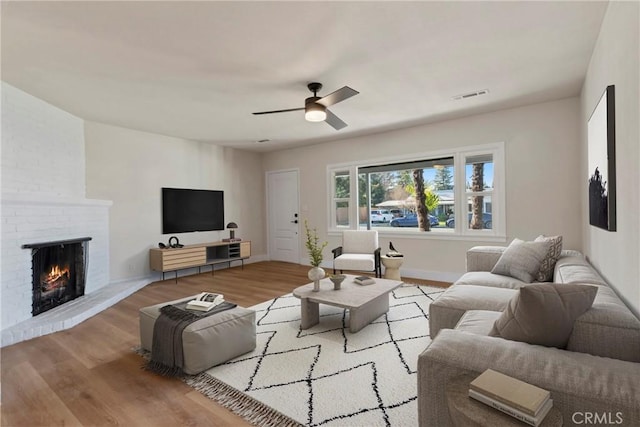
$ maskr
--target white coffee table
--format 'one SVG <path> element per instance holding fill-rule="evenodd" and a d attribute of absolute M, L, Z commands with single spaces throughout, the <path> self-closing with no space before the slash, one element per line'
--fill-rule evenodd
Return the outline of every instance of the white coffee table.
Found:
<path fill-rule="evenodd" d="M 376 283 L 364 286 L 356 284 L 353 280 L 356 276 L 352 275 L 347 275 L 339 290 L 334 290 L 332 282 L 328 278 L 321 281 L 321 290 L 313 293 L 313 282 L 297 288 L 292 292 L 294 296 L 301 299 L 301 329 L 307 329 L 319 323 L 319 303 L 349 309 L 350 332 L 355 333 L 377 318 L 389 311 L 389 292 L 401 286 L 402 281 L 375 278 Z"/>

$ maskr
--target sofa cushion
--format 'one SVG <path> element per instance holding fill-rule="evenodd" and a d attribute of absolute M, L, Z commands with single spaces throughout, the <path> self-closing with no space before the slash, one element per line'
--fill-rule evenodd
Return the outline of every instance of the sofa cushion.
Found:
<path fill-rule="evenodd" d="M 554 276 L 557 283 L 584 283 L 604 286 L 608 286 L 603 278 L 588 264 L 574 264 L 564 263 L 557 268 Z"/>
<path fill-rule="evenodd" d="M 634 362 L 640 362 L 640 320 L 636 318 L 611 288 L 604 286 L 598 286 L 598 292 L 591 308 L 579 317 L 576 321 L 566 348 L 568 350 Z"/>
<path fill-rule="evenodd" d="M 565 348 L 573 328 L 575 320 L 590 308 L 596 295 L 598 288 L 590 285 L 564 284 L 535 284 L 520 288 L 519 293 L 513 297 L 505 311 L 496 321 L 489 335 L 501 337 L 506 339 L 551 347 Z"/>
<path fill-rule="evenodd" d="M 527 284 L 526 283 L 518 279 L 513 278 L 513 277 L 494 274 L 488 271 L 474 271 L 463 274 L 459 280 L 454 283 L 457 285 L 464 285 L 481 286 L 501 288 L 512 289 L 517 289 Z"/>
<path fill-rule="evenodd" d="M 513 296 L 517 294 L 517 290 L 503 288 L 480 286 L 468 286 L 456 284 L 450 287 L 437 298 L 429 307 L 429 325 L 431 338 L 434 338 L 440 330 L 446 328 L 453 329 L 467 310 L 485 310 L 501 312 L 506 308 Z"/>
<path fill-rule="evenodd" d="M 535 242 L 526 242 L 516 238 L 511 243 L 506 249 L 491 272 L 495 274 L 505 275 L 519 279 L 527 283 L 531 283 L 536 279 L 542 263 L 552 243 L 547 241 Z"/>
<path fill-rule="evenodd" d="M 506 248 L 498 246 L 475 246 L 466 251 L 466 272 L 479 271 L 483 271 L 490 272 L 500 258 Z"/>
<path fill-rule="evenodd" d="M 455 328 L 456 330 L 469 332 L 481 335 L 489 335 L 496 320 L 501 316 L 502 312 L 483 310 L 468 310 L 458 322 Z"/>
<path fill-rule="evenodd" d="M 536 242 L 545 241 L 550 242 L 550 246 L 546 255 L 541 264 L 536 281 L 541 282 L 547 282 L 552 281 L 554 274 L 554 270 L 556 262 L 560 258 L 562 250 L 562 236 L 548 236 L 540 235 L 535 240 Z"/>

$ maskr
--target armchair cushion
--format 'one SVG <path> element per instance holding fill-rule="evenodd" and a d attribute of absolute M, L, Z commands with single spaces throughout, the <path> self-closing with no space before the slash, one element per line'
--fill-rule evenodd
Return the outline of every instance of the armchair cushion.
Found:
<path fill-rule="evenodd" d="M 342 237 L 343 241 L 342 247 L 344 253 L 369 254 L 373 255 L 374 251 L 379 247 L 378 242 L 378 232 L 375 230 L 345 230 Z"/>
<path fill-rule="evenodd" d="M 334 268 L 338 270 L 347 270 L 370 271 L 375 271 L 375 261 L 374 254 L 361 254 L 343 253 L 343 254 L 334 259 Z"/>

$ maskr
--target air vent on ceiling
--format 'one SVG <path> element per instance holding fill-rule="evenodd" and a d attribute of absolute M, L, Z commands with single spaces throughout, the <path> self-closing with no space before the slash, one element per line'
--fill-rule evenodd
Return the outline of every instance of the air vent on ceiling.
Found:
<path fill-rule="evenodd" d="M 466 99 L 479 96 L 484 95 L 489 93 L 488 89 L 484 89 L 486 90 L 481 90 L 474 92 L 469 93 L 455 96 L 451 99 L 455 100 L 459 100 Z"/>

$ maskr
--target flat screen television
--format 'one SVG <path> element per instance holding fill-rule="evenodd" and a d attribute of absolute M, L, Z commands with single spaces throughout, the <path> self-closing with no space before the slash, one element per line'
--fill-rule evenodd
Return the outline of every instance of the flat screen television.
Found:
<path fill-rule="evenodd" d="M 206 190 L 171 188 L 162 188 L 162 233 L 165 234 L 204 231 L 224 230 L 225 226 L 224 217 L 224 192 L 219 190 Z"/>

